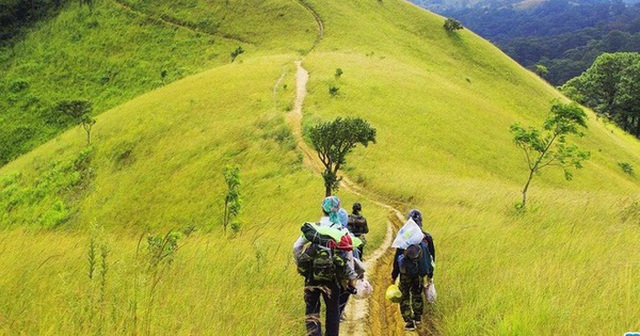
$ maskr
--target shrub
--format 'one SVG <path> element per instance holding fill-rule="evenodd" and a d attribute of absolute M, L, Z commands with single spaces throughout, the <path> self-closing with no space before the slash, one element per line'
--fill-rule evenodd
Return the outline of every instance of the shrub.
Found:
<path fill-rule="evenodd" d="M 625 173 L 631 176 L 635 176 L 634 168 L 633 167 L 630 163 L 626 162 L 619 162 L 618 164 L 623 171 Z"/>
<path fill-rule="evenodd" d="M 244 53 L 244 49 L 240 46 L 238 46 L 233 52 L 232 51 L 230 55 L 231 57 L 231 62 L 235 61 L 235 60 L 240 54 Z"/>
<path fill-rule="evenodd" d="M 449 18 L 445 20 L 444 27 L 446 31 L 451 32 L 458 30 L 464 29 L 463 25 L 457 20 L 452 18 Z"/>
<path fill-rule="evenodd" d="M 17 93 L 21 92 L 25 90 L 29 87 L 29 82 L 28 82 L 24 80 L 15 80 L 9 84 L 9 91 L 13 93 Z"/>

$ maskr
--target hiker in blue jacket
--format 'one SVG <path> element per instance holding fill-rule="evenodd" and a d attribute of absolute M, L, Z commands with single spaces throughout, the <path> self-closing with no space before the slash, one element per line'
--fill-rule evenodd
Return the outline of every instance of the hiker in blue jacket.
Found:
<path fill-rule="evenodd" d="M 394 283 L 399 276 L 399 288 L 402 294 L 400 305 L 401 312 L 405 325 L 405 330 L 415 330 L 416 326 L 421 323 L 424 306 L 422 294 L 424 288 L 433 282 L 433 265 L 435 265 L 435 249 L 431 235 L 423 231 L 424 237 L 422 241 L 418 244 L 411 245 L 406 249 L 396 249 L 391 277 Z M 412 209 L 408 215 L 408 219 L 412 219 L 422 229 L 422 215 L 418 209 Z"/>

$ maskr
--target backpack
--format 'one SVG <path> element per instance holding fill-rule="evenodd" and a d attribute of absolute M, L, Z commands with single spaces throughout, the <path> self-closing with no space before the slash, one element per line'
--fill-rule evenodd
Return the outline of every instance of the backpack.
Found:
<path fill-rule="evenodd" d="M 400 273 L 405 274 L 411 277 L 415 277 L 418 276 L 423 277 L 434 271 L 431 262 L 431 258 L 426 245 L 423 241 L 418 244 L 413 244 L 406 248 L 403 253 L 398 256 L 398 264 L 400 269 Z"/>
<path fill-rule="evenodd" d="M 336 242 L 334 238 L 328 235 L 325 235 L 318 232 L 317 225 L 319 224 L 306 222 L 302 225 L 301 230 L 302 234 L 306 239 L 312 243 L 323 246 L 334 247 Z M 316 227 L 313 226 L 316 225 Z"/>
<path fill-rule="evenodd" d="M 346 255 L 338 250 L 322 246 L 318 244 L 312 243 L 305 250 L 300 257 L 297 268 L 299 274 L 307 278 L 315 281 L 332 282 L 336 282 L 345 279 L 347 274 L 346 269 L 347 265 L 346 260 Z"/>

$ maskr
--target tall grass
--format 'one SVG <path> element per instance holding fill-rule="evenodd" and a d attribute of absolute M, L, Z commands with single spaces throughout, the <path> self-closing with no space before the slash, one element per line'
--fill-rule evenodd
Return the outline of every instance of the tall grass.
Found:
<path fill-rule="evenodd" d="M 0 169 L 1 219 L 0 269 L 7 270 L 0 279 L 0 332 L 4 333 L 71 334 L 140 332 L 152 334 L 302 334 L 302 282 L 291 265 L 290 249 L 302 222 L 317 219 L 323 179 L 305 168 L 283 116 L 295 96 L 293 61 L 299 58 L 298 51 L 268 56 L 270 46 L 278 53 L 285 40 L 276 35 L 253 55 L 251 47 L 238 60 L 159 88 L 98 116 L 90 160 L 79 166 L 92 174 L 82 175 L 75 164 L 85 145 L 82 131 L 74 128 Z M 620 170 L 617 161 L 637 166 L 640 143 L 590 116 L 588 137 L 580 140 L 580 147 L 592 151 L 592 158 L 570 184 L 551 171 L 536 178 L 530 192 L 530 207 L 524 214 L 513 209 L 527 171 L 507 129 L 512 122 L 539 125 L 557 92 L 467 30 L 448 36 L 442 27 L 443 20 L 400 1 L 307 1 L 324 21 L 325 36 L 303 62 L 311 74 L 304 111 L 306 125 L 340 116 L 360 116 L 378 129 L 378 143 L 350 155 L 345 172 L 360 185 L 401 205 L 403 211 L 416 206 L 424 212 L 426 229 L 433 234 L 438 248 L 436 326 L 444 334 L 615 334 L 638 328 L 638 286 L 633 277 L 638 271 L 638 180 Z M 151 305 L 149 273 L 143 273 L 145 246 L 140 234 L 164 234 L 169 229 L 195 225 L 199 230 L 181 241 L 172 263 L 158 280 Z M 242 229 L 234 239 L 222 238 L 221 217 L 224 188 L 221 173 L 225 164 L 238 164 L 242 170 L 244 207 L 241 215 Z M 86 273 L 90 236 L 87 226 L 92 222 L 104 224 L 107 250 L 104 275 L 96 265 L 93 275 L 104 277 L 104 284 L 94 283 L 103 318 L 90 320 L 90 280 Z M 385 210 L 342 190 L 345 208 L 360 200 L 371 223 L 373 248 L 384 235 Z M 197 23 L 183 6 L 165 4 L 152 8 L 131 2 L 160 16 L 176 9 L 176 18 Z M 310 13 L 292 22 L 302 22 L 315 29 Z M 42 231 L 43 223 L 55 223 L 58 230 Z M 94 264 L 100 265 L 99 248 L 94 247 Z M 327 91 L 331 85 L 341 88 L 335 97 Z M 336 67 L 344 71 L 338 79 L 334 74 Z M 291 44 L 304 48 L 305 44 L 297 40 Z M 315 30 L 301 35 L 315 37 Z"/>
<path fill-rule="evenodd" d="M 94 173 L 80 193 L 67 191 L 66 182 L 84 140 L 81 130 L 72 130 L 2 169 L 4 195 L 31 192 L 45 174 L 53 181 L 50 188 L 43 189 L 44 197 L 14 204 L 1 203 L 5 212 L 2 222 L 0 264 L 6 270 L 0 302 L 3 333 L 84 334 L 100 331 L 105 334 L 138 333 L 147 334 L 299 334 L 303 325 L 302 279 L 292 265 L 291 246 L 300 233 L 301 223 L 319 219 L 323 187 L 322 178 L 303 168 L 282 116 L 293 97 L 292 56 L 280 56 L 234 63 L 170 85 L 98 117 L 90 166 Z M 222 169 L 228 163 L 238 164 L 242 170 L 244 206 L 240 218 L 242 229 L 233 239 L 224 238 L 222 223 L 224 188 Z M 172 263 L 155 274 L 148 267 L 146 233 L 164 236 L 168 229 L 195 226 L 198 230 L 188 238 L 181 238 Z M 360 200 L 371 223 L 370 249 L 380 243 L 385 233 L 386 212 L 367 201 L 345 192 L 339 192 L 347 209 Z M 38 221 L 50 211 L 51 199 L 63 198 L 69 215 L 58 225 L 58 231 L 42 231 Z M 93 245 L 88 225 L 92 222 L 104 225 L 105 239 L 94 236 Z M 50 169 L 51 154 L 61 162 L 71 162 L 70 172 Z M 274 91 L 274 85 L 284 73 L 278 88 Z"/>

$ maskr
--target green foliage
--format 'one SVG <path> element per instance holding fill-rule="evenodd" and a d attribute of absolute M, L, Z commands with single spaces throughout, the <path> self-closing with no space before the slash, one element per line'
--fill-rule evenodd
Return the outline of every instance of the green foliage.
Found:
<path fill-rule="evenodd" d="M 329 92 L 331 96 L 335 96 L 338 95 L 340 88 L 334 85 L 331 85 L 329 88 Z"/>
<path fill-rule="evenodd" d="M 171 230 L 166 235 L 148 235 L 147 238 L 148 267 L 152 272 L 156 272 L 161 265 L 165 264 L 169 265 L 173 262 L 175 254 L 178 249 L 178 242 L 183 236 L 182 232 Z"/>
<path fill-rule="evenodd" d="M 548 68 L 545 66 L 541 64 L 536 64 L 535 67 L 535 73 L 539 76 L 544 78 L 548 73 Z"/>
<path fill-rule="evenodd" d="M 67 116 L 73 120 L 83 128 L 86 134 L 87 146 L 91 145 L 91 131 L 97 120 L 91 116 L 92 109 L 93 110 L 91 102 L 84 100 L 76 100 L 70 101 L 66 100 L 64 101 L 58 102 L 56 109 L 58 111 L 62 114 Z"/>
<path fill-rule="evenodd" d="M 464 29 L 462 23 L 455 19 L 451 18 L 447 18 L 444 23 L 444 29 L 448 32 L 453 32 L 457 30 L 461 30 Z"/>
<path fill-rule="evenodd" d="M 222 221 L 225 234 L 226 232 L 227 226 L 231 225 L 232 231 L 236 234 L 240 229 L 240 224 L 237 220 L 237 217 L 240 213 L 242 202 L 240 191 L 240 187 L 241 183 L 239 174 L 241 169 L 237 166 L 225 166 L 223 173 L 224 178 L 227 189 L 224 198 L 224 209 Z"/>
<path fill-rule="evenodd" d="M 80 4 L 83 6 L 85 6 L 86 5 L 89 9 L 90 13 L 93 13 L 94 8 L 95 0 L 80 0 Z"/>
<path fill-rule="evenodd" d="M 65 100 L 57 103 L 56 110 L 65 115 L 75 120 L 77 124 L 81 123 L 84 116 L 91 113 L 93 109 L 91 102 L 84 100 Z"/>
<path fill-rule="evenodd" d="M 342 75 L 343 73 L 343 70 L 340 68 L 336 68 L 334 76 L 337 81 Z"/>
<path fill-rule="evenodd" d="M 527 181 L 522 191 L 522 203 L 517 207 L 522 208 L 526 207 L 527 192 L 533 177 L 546 167 L 555 166 L 562 168 L 566 180 L 571 180 L 573 176 L 571 168 L 579 169 L 583 167 L 582 162 L 589 159 L 590 153 L 579 150 L 576 145 L 566 145 L 566 136 L 571 135 L 583 137 L 582 128 L 587 129 L 585 113 L 576 103 L 564 104 L 556 100 L 552 105 L 550 113 L 544 122 L 542 131 L 532 127 L 528 129 L 523 128 L 519 123 L 512 124 L 510 128 L 515 144 L 523 151 L 529 172 Z"/>
<path fill-rule="evenodd" d="M 29 82 L 25 80 L 17 80 L 10 82 L 8 88 L 9 92 L 14 93 L 19 93 L 25 91 L 29 86 Z"/>
<path fill-rule="evenodd" d="M 75 211 L 73 207 L 78 196 L 84 192 L 94 177 L 95 173 L 91 165 L 95 150 L 91 147 L 87 147 L 76 156 L 71 159 L 60 161 L 54 161 L 45 165 L 34 180 L 30 181 L 18 174 L 5 179 L 0 188 L 0 207 L 3 211 L 0 217 L 0 222 L 5 227 L 10 227 L 16 223 L 27 222 L 43 228 L 56 228 L 68 222 Z M 39 211 L 33 211 L 36 207 Z"/>
<path fill-rule="evenodd" d="M 164 278 L 166 273 L 173 262 L 176 254 L 180 247 L 178 243 L 186 234 L 182 231 L 172 230 L 171 229 L 164 236 L 160 235 L 153 235 L 149 234 L 147 237 L 147 268 L 148 290 L 146 308 L 144 317 L 145 325 L 145 334 L 151 334 L 152 316 L 152 312 L 155 307 L 155 303 L 158 286 Z M 137 333 L 137 325 L 134 323 L 134 332 Z M 133 313 L 137 316 L 137 310 Z"/>
<path fill-rule="evenodd" d="M 623 170 L 623 172 L 631 176 L 635 176 L 635 172 L 632 164 L 631 164 L 627 162 L 618 162 L 619 167 Z"/>
<path fill-rule="evenodd" d="M 234 62 L 237 57 L 241 54 L 244 53 L 244 49 L 240 46 L 238 46 L 235 50 L 230 53 L 231 58 L 231 62 Z"/>
<path fill-rule="evenodd" d="M 612 54 L 604 54 L 598 57 L 591 67 L 580 76 L 571 80 L 561 87 L 561 90 L 571 98 L 592 108 L 597 112 L 611 119 L 622 128 L 636 137 L 640 137 L 640 53 L 614 53 Z"/>
<path fill-rule="evenodd" d="M 360 118 L 343 118 L 339 117 L 330 122 L 321 123 L 313 127 L 308 131 L 311 142 L 325 168 L 323 175 L 326 196 L 330 196 L 333 191 L 337 191 L 340 180 L 337 175 L 338 171 L 346 162 L 346 156 L 355 148 L 357 144 L 367 147 L 370 142 L 376 143 L 376 129 L 370 126 L 368 122 Z"/>

